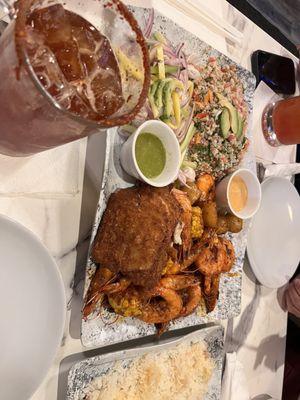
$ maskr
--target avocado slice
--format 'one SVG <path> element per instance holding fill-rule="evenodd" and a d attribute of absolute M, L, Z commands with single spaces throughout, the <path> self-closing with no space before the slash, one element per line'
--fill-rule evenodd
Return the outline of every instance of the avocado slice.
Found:
<path fill-rule="evenodd" d="M 244 122 L 240 114 L 238 112 L 238 131 L 236 135 L 236 138 L 239 140 L 241 140 L 243 136 L 243 134 Z"/>
<path fill-rule="evenodd" d="M 222 106 L 223 107 L 227 108 L 229 112 L 230 124 L 231 128 L 233 133 L 236 134 L 238 133 L 239 124 L 238 119 L 238 113 L 235 107 L 222 95 L 218 93 L 217 92 L 217 96 L 219 100 L 219 101 Z"/>
<path fill-rule="evenodd" d="M 220 117 L 220 124 L 222 135 L 225 138 L 227 138 L 229 134 L 230 126 L 230 118 L 228 108 L 226 108 L 224 107 Z"/>

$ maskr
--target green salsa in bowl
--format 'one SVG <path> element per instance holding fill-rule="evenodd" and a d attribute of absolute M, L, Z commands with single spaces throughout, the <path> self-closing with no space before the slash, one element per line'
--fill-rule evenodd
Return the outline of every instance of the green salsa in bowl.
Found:
<path fill-rule="evenodd" d="M 166 151 L 162 142 L 155 134 L 144 132 L 137 136 L 135 147 L 135 155 L 137 164 L 139 168 L 145 177 L 150 179 L 155 178 L 161 174 L 165 166 L 166 162 Z"/>
<path fill-rule="evenodd" d="M 121 152 L 121 164 L 125 171 L 132 176 L 153 186 L 160 187 L 166 186 L 173 182 L 177 177 L 179 172 L 181 156 L 179 143 L 175 134 L 170 127 L 161 121 L 155 120 L 150 120 L 143 123 L 129 138 L 122 147 Z"/>

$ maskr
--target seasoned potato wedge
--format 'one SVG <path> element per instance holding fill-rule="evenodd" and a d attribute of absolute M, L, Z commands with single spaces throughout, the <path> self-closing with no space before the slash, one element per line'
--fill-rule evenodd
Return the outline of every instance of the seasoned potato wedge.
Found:
<path fill-rule="evenodd" d="M 207 202 L 203 204 L 202 210 L 202 214 L 203 218 L 204 226 L 212 228 L 216 228 L 217 227 L 218 219 L 217 211 L 217 207 L 215 202 Z"/>
<path fill-rule="evenodd" d="M 233 233 L 237 233 L 241 231 L 243 227 L 243 220 L 233 215 L 229 214 L 225 217 L 227 217 L 228 230 Z"/>
<path fill-rule="evenodd" d="M 226 234 L 224 233 L 228 232 L 228 218 L 225 216 L 221 216 L 223 215 L 219 216 L 218 215 L 217 228 L 217 234 Z"/>

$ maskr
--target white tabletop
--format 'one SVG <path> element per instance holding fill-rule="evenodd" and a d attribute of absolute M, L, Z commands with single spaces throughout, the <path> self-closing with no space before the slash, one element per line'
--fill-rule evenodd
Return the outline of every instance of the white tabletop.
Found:
<path fill-rule="evenodd" d="M 29 193 L 0 193 L 0 213 L 10 216 L 30 229 L 43 241 L 57 261 L 63 277 L 67 294 L 68 308 L 64 337 L 54 363 L 47 376 L 31 400 L 61 400 L 65 398 L 66 378 L 69 367 L 75 362 L 83 358 L 83 350 L 80 340 L 80 320 L 81 296 L 89 235 L 99 194 L 103 165 L 105 134 L 101 133 L 87 140 L 82 140 L 78 150 L 78 159 L 70 158 L 68 169 L 73 169 L 76 176 L 76 187 L 72 192 L 61 193 L 61 181 L 59 191 L 56 195 Z M 226 351 L 236 351 L 239 359 L 244 365 L 251 396 L 267 393 L 280 400 L 282 390 L 287 316 L 278 305 L 275 291 L 264 288 L 256 283 L 246 261 L 242 290 L 242 311 L 240 316 L 227 322 Z M 213 32 L 204 24 L 182 16 L 179 12 L 163 2 L 158 0 L 152 2 L 157 9 L 188 29 L 193 31 L 201 38 L 245 67 L 250 69 L 250 55 L 254 50 L 261 49 L 284 55 L 291 56 L 289 52 L 263 31 L 224 0 L 197 0 L 233 25 L 243 33 L 242 46 L 233 46 L 220 34 Z M 130 1 L 133 4 L 146 6 L 147 1 Z M 75 289 L 73 294 L 73 285 L 75 269 Z M 55 175 L 51 187 L 55 187 Z M 29 181 L 34 177 L 28 176 Z M 88 351 L 87 355 L 94 354 Z"/>

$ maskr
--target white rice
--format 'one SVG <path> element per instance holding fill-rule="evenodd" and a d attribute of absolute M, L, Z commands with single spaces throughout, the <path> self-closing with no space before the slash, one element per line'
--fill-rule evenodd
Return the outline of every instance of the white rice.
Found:
<path fill-rule="evenodd" d="M 208 353 L 204 343 L 198 342 L 193 344 L 184 342 L 172 349 L 159 352 L 150 353 L 141 357 L 133 359 L 129 366 L 124 365 L 129 362 L 117 361 L 108 373 L 94 380 L 87 389 L 87 400 L 162 400 L 202 400 L 207 391 L 209 382 L 214 368 L 214 364 Z"/>

